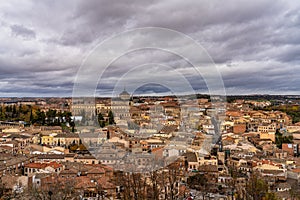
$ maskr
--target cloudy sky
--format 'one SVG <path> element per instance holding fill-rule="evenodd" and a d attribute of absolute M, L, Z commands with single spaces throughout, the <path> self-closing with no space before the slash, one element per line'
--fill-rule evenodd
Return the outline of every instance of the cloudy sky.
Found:
<path fill-rule="evenodd" d="M 125 87 L 137 93 L 151 94 L 157 92 L 166 92 L 166 88 L 173 92 L 188 91 L 184 88 L 180 88 L 184 81 L 188 81 L 191 87 L 197 92 L 207 93 L 210 86 L 206 86 L 207 81 L 204 74 L 198 75 L 192 66 L 200 63 L 188 63 L 179 52 L 189 51 L 192 58 L 210 57 L 214 62 L 201 66 L 205 72 L 213 68 L 220 73 L 227 94 L 300 94 L 300 2 L 293 0 L 255 0 L 251 1 L 245 0 L 239 1 L 235 0 L 219 1 L 212 0 L 202 1 L 196 0 L 134 1 L 120 0 L 94 1 L 76 0 L 22 1 L 14 0 L 8 1 L 2 0 L 0 4 L 0 96 L 72 96 L 74 83 L 87 86 L 92 81 L 98 85 L 96 93 L 100 95 L 111 95 L 117 87 Z M 123 40 L 116 40 L 111 42 L 107 52 L 98 51 L 103 41 L 110 40 L 112 36 L 116 36 L 133 29 L 145 27 L 159 27 L 177 31 L 184 35 L 190 37 L 206 51 L 201 52 L 191 50 L 185 40 L 160 34 L 135 33 Z M 144 47 L 159 45 L 158 49 L 142 49 L 124 54 L 120 57 L 113 58 L 124 46 L 129 45 L 128 50 L 135 46 Z M 114 59 L 109 66 L 104 65 L 108 58 Z M 148 37 L 154 37 L 151 45 L 147 44 Z M 90 56 L 96 51 L 97 60 Z M 164 50 L 164 46 L 172 51 L 168 52 Z M 214 70 L 210 74 L 216 74 Z"/>

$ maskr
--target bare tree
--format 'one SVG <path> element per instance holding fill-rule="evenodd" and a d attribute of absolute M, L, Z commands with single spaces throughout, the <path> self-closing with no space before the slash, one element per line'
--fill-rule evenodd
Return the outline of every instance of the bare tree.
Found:
<path fill-rule="evenodd" d="M 202 199 L 204 199 L 207 193 L 208 183 L 207 183 L 208 181 L 206 177 L 202 174 L 195 174 L 197 175 L 191 176 L 189 177 L 187 182 L 188 186 L 192 189 L 194 189 L 198 191 L 201 191 L 202 197 Z"/>
<path fill-rule="evenodd" d="M 299 187 L 297 183 L 294 184 L 293 183 L 289 192 L 291 200 L 299 200 L 300 198 L 299 190 L 300 192 Z"/>
<path fill-rule="evenodd" d="M 122 190 L 122 199 L 126 200 L 135 199 L 133 200 L 138 200 L 147 199 L 147 180 L 143 173 L 133 173 L 125 172 L 127 173 L 121 172 L 119 172 L 116 179 L 118 185 L 119 184 L 121 186 Z"/>
<path fill-rule="evenodd" d="M 149 172 L 149 178 L 148 176 L 149 184 L 150 184 L 149 188 L 147 192 L 148 193 L 148 197 L 149 199 L 158 200 L 163 187 L 161 178 L 161 174 L 160 172 L 156 170 L 156 171 Z"/>
<path fill-rule="evenodd" d="M 162 183 L 164 187 L 164 189 L 165 199 L 169 199 L 172 200 L 176 199 L 179 193 L 179 183 L 181 179 L 182 171 L 179 164 L 175 162 L 168 166 L 163 170 L 162 177 Z"/>
<path fill-rule="evenodd" d="M 45 184 L 47 185 L 38 186 L 34 186 L 27 188 L 23 195 L 30 199 L 43 200 L 50 200 L 48 199 L 55 200 L 65 200 L 78 199 L 79 197 L 79 193 L 75 189 L 75 179 L 68 178 L 68 180 L 55 177 L 55 178 L 50 181 Z"/>
<path fill-rule="evenodd" d="M 254 172 L 255 173 L 252 173 L 248 181 L 247 180 L 246 189 L 246 199 L 253 200 L 251 199 L 257 200 L 261 200 L 266 194 L 268 190 L 268 186 L 266 182 L 266 181 L 263 180 L 258 173 Z"/>

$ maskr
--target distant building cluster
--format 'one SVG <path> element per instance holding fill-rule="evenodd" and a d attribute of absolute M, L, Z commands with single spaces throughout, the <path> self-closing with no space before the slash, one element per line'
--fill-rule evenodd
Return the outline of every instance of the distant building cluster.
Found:
<path fill-rule="evenodd" d="M 216 108 L 209 98 L 190 99 L 186 97 L 181 102 L 175 97 L 132 97 L 125 90 L 116 98 L 97 98 L 93 101 L 77 100 L 72 102 L 70 98 L 8 99 L 1 99 L 2 116 L 11 116 L 7 107 L 25 105 L 33 107 L 35 112 L 55 110 L 60 113 L 72 112 L 71 118 L 57 121 L 59 125 L 45 125 L 23 121 L 0 120 L 0 170 L 2 189 L 1 196 L 22 196 L 33 200 L 35 195 L 57 198 L 62 197 L 78 199 L 134 199 L 138 195 L 137 199 L 262 199 L 273 195 L 280 199 L 294 199 L 299 196 L 300 172 L 300 122 L 294 122 L 292 117 L 281 109 L 274 109 L 278 106 L 299 110 L 298 102 L 275 104 L 268 101 L 238 99 L 226 104 L 224 109 Z M 16 118 L 19 112 L 15 112 Z M 71 125 L 74 121 L 75 127 Z"/>

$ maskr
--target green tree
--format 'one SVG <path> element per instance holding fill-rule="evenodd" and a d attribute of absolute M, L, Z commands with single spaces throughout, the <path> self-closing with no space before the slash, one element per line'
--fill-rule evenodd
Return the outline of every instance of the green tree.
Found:
<path fill-rule="evenodd" d="M 279 200 L 279 199 L 276 195 L 276 194 L 272 192 L 267 192 L 269 193 L 266 193 L 264 200 Z"/>
<path fill-rule="evenodd" d="M 44 112 L 42 111 L 39 110 L 41 109 L 38 109 L 35 114 L 33 119 L 33 123 L 38 123 L 36 124 L 44 125 L 45 123 L 46 116 Z"/>
<path fill-rule="evenodd" d="M 0 109 L 0 120 L 5 120 L 6 119 L 5 112 L 5 108 L 1 106 Z"/>
<path fill-rule="evenodd" d="M 103 116 L 100 112 L 98 115 L 98 122 L 101 128 L 105 127 L 105 121 Z"/>
<path fill-rule="evenodd" d="M 283 134 L 278 130 L 276 130 L 275 137 L 275 142 L 277 147 L 281 149 L 282 148 L 282 144 L 285 143 L 293 143 L 293 136 L 283 136 Z"/>
<path fill-rule="evenodd" d="M 12 107 L 10 106 L 6 106 L 6 112 L 12 112 Z"/>
<path fill-rule="evenodd" d="M 71 130 L 74 134 L 75 130 L 75 122 L 74 121 L 70 121 L 69 123 L 71 127 Z"/>
<path fill-rule="evenodd" d="M 13 105 L 12 110 L 12 117 L 16 117 L 17 113 L 16 105 Z"/>
<path fill-rule="evenodd" d="M 46 112 L 47 124 L 48 125 L 57 125 L 59 124 L 55 123 L 55 119 L 57 115 L 57 111 L 55 110 L 50 109 Z"/>
<path fill-rule="evenodd" d="M 108 114 L 108 122 L 110 125 L 115 124 L 113 112 L 110 110 Z"/>
<path fill-rule="evenodd" d="M 35 123 L 34 122 L 34 118 L 32 108 L 30 111 L 30 119 L 29 119 L 31 124 Z"/>
<path fill-rule="evenodd" d="M 18 111 L 20 113 L 22 113 L 22 104 L 19 104 Z"/>
<path fill-rule="evenodd" d="M 72 113 L 70 112 L 65 112 L 62 114 L 65 119 L 66 122 L 71 123 L 72 121 Z"/>

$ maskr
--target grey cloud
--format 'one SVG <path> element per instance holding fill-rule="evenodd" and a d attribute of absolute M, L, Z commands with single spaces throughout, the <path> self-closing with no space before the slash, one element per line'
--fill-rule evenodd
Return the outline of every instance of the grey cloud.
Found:
<path fill-rule="evenodd" d="M 23 37 L 27 39 L 31 39 L 36 37 L 36 33 L 32 30 L 25 27 L 21 25 L 13 25 L 9 28 L 11 28 L 12 34 L 14 34 L 14 35 Z"/>
<path fill-rule="evenodd" d="M 156 26 L 173 29 L 184 33 L 198 41 L 208 52 L 216 64 L 223 77 L 227 93 L 300 93 L 298 77 L 300 48 L 300 3 L 296 1 L 270 0 L 239 1 L 231 0 L 221 3 L 215 0 L 209 1 L 198 1 L 194 0 L 182 1 L 176 0 L 158 1 L 154 0 L 148 1 L 111 1 L 99 0 L 85 1 L 81 0 L 71 1 L 64 1 L 22 2 L 20 6 L 14 6 L 18 1 L 12 2 L 10 6 L 0 6 L 1 24 L 0 40 L 3 41 L 0 50 L 0 93 L 11 95 L 71 95 L 76 72 L 84 59 L 98 43 L 120 32 L 133 28 L 148 26 Z M 124 55 L 109 67 L 100 81 L 98 90 L 102 94 L 110 94 L 119 78 L 134 66 L 155 61 L 172 67 L 179 73 L 183 74 L 196 91 L 206 91 L 205 80 L 195 73 L 190 65 L 177 56 L 161 51 L 149 51 L 145 50 Z M 165 44 L 177 48 L 185 48 L 185 44 L 180 41 L 167 42 L 167 36 Z M 140 91 L 152 93 L 156 91 L 165 92 L 154 87 L 146 86 Z M 197 56 L 197 52 L 191 52 L 192 56 Z M 143 44 L 143 40 L 133 41 Z M 116 50 L 119 44 L 115 44 Z M 168 79 L 168 73 L 164 74 Z"/>
<path fill-rule="evenodd" d="M 141 87 L 137 88 L 134 92 L 133 94 L 138 95 L 149 94 L 153 94 L 157 93 L 157 94 L 169 92 L 170 90 L 170 89 L 158 84 L 147 84 L 145 85 L 141 85 Z"/>

